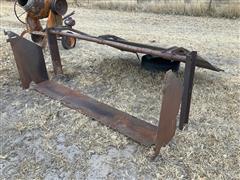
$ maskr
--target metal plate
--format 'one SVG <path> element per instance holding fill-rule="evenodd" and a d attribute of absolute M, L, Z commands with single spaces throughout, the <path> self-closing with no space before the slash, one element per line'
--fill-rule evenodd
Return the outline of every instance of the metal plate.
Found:
<path fill-rule="evenodd" d="M 44 56 L 43 55 L 42 48 L 34 43 L 26 39 L 21 37 L 14 33 L 10 32 L 6 32 L 6 33 L 9 37 L 8 42 L 10 42 L 14 55 L 17 66 L 22 84 L 23 88 L 28 88 L 31 81 L 34 81 L 35 83 L 39 83 L 43 81 L 48 80 L 48 76 L 45 64 Z"/>
<path fill-rule="evenodd" d="M 157 131 L 157 127 L 153 125 L 121 111 L 103 103 L 99 102 L 92 98 L 82 94 L 81 92 L 73 90 L 69 88 L 52 81 L 46 81 L 36 85 L 35 89 L 39 92 L 59 101 L 68 107 L 78 110 L 82 113 L 100 122 L 105 125 L 110 127 L 131 138 L 136 141 L 144 145 L 151 145 L 155 143 L 155 139 Z"/>
<path fill-rule="evenodd" d="M 180 103 L 181 105 L 182 89 L 182 84 L 180 81 L 172 72 L 168 71 L 165 77 L 165 85 L 163 91 L 163 97 L 160 115 L 159 125 L 158 132 L 156 140 L 157 148 L 158 146 L 160 147 L 164 146 L 171 140 L 175 133 L 176 127 L 176 118 L 179 111 Z"/>

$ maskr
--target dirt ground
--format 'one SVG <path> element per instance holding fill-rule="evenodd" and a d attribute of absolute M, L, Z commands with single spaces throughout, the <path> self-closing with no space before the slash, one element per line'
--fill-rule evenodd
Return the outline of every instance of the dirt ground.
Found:
<path fill-rule="evenodd" d="M 0 110 L 1 123 L 0 130 L 0 179 L 162 179 L 240 179 L 240 113 L 239 109 L 240 101 L 239 95 L 240 81 L 239 59 L 240 57 L 239 20 L 235 20 L 193 17 L 147 14 L 75 8 L 76 29 L 95 35 L 114 34 L 133 41 L 165 46 L 180 46 L 196 51 L 215 65 L 225 70 L 219 73 L 197 68 L 194 84 L 190 122 L 187 128 L 182 131 L 178 130 L 170 144 L 163 148 L 158 158 L 152 162 L 149 157 L 154 148 L 147 148 L 83 115 L 62 105 L 58 102 L 41 95 L 31 89 L 27 90 L 22 90 L 10 46 L 6 42 L 6 38 L 1 32 L 0 37 Z M 65 76 L 60 78 L 53 77 L 53 73 L 48 50 L 44 51 L 49 75 L 67 86 L 78 89 L 99 100 L 154 124 L 158 122 L 161 98 L 161 92 L 164 73 L 151 73 L 141 68 L 135 55 L 103 46 L 79 40 L 75 49 L 67 51 L 60 46 Z M 0 21 L 0 30 L 10 30 L 20 33 L 24 28 L 14 17 L 11 4 L 1 2 Z M 183 77 L 183 63 L 180 70 L 180 76 Z"/>

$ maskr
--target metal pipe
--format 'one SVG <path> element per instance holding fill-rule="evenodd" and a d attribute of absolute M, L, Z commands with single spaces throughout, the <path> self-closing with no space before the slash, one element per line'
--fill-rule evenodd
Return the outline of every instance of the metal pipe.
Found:
<path fill-rule="evenodd" d="M 92 42 L 97 42 L 95 43 L 107 45 L 121 50 L 124 51 L 130 52 L 137 53 L 149 54 L 161 57 L 168 60 L 173 60 L 182 62 L 186 62 L 186 58 L 185 56 L 175 55 L 170 53 L 162 52 L 157 50 L 153 50 L 148 48 L 142 48 L 136 47 L 129 45 L 124 44 L 120 42 L 118 42 L 107 40 L 101 39 L 93 36 L 89 36 L 82 34 L 73 34 L 62 32 L 60 32 L 52 29 L 48 31 L 50 32 L 50 33 L 62 36 L 67 36 L 76 38 Z"/>
<path fill-rule="evenodd" d="M 80 31 L 63 26 L 64 27 L 58 27 L 50 29 L 49 28 L 49 33 L 54 34 L 59 36 L 63 36 L 72 37 L 83 40 L 93 42 L 100 44 L 107 45 L 120 50 L 135 53 L 149 54 L 151 55 L 160 57 L 167 60 L 173 61 L 177 61 L 186 63 L 189 60 L 185 57 L 189 54 L 186 51 L 185 54 L 180 54 L 169 51 L 168 52 L 169 49 L 148 45 L 137 43 L 126 41 L 116 40 L 106 39 L 99 37 L 89 35 Z M 219 71 L 223 71 L 223 70 L 214 66 L 200 56 L 196 56 L 196 66 L 219 72 Z M 73 33 L 65 32 L 61 32 L 63 31 L 69 31 Z M 33 34 L 36 32 L 32 32 Z"/>

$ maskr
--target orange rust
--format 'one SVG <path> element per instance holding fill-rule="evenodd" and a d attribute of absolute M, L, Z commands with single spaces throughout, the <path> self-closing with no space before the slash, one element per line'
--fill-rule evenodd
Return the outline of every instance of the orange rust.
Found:
<path fill-rule="evenodd" d="M 25 34 L 29 32 L 28 30 L 24 30 L 21 34 L 20 37 L 23 37 Z"/>
<path fill-rule="evenodd" d="M 63 19 L 62 21 L 62 16 L 58 15 L 51 10 L 50 10 L 47 22 L 47 28 L 52 28 L 57 26 L 62 25 Z"/>
<path fill-rule="evenodd" d="M 44 2 L 44 6 L 40 11 L 40 12 L 36 14 L 32 12 L 31 11 L 27 13 L 26 21 L 27 25 L 27 30 L 30 32 L 35 31 L 39 31 L 43 30 L 42 26 L 40 22 L 40 19 L 48 18 L 46 27 L 48 28 L 52 28 L 57 26 L 62 25 L 63 20 L 62 16 L 55 13 L 51 10 L 51 4 L 52 0 L 45 0 Z"/>
<path fill-rule="evenodd" d="M 26 19 L 27 26 L 27 30 L 30 32 L 35 31 L 41 31 L 43 29 L 40 22 L 38 17 L 34 16 L 33 17 L 31 13 L 28 13 Z"/>

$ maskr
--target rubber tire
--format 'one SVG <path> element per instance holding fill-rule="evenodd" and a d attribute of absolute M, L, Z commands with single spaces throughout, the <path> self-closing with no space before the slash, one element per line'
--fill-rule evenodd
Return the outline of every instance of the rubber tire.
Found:
<path fill-rule="evenodd" d="M 165 72 L 169 70 L 176 72 L 178 71 L 180 66 L 180 62 L 176 61 L 172 61 L 164 59 L 165 58 L 155 57 L 151 55 L 147 54 L 147 55 L 142 56 L 142 59 L 141 66 L 145 69 L 149 71 L 155 72 L 159 72 L 160 71 Z"/>
<path fill-rule="evenodd" d="M 76 43 L 76 38 L 72 37 L 63 36 L 61 40 L 61 41 L 63 48 L 67 50 L 72 49 L 75 47 Z M 69 32 L 67 33 L 74 34 L 70 32 Z"/>

